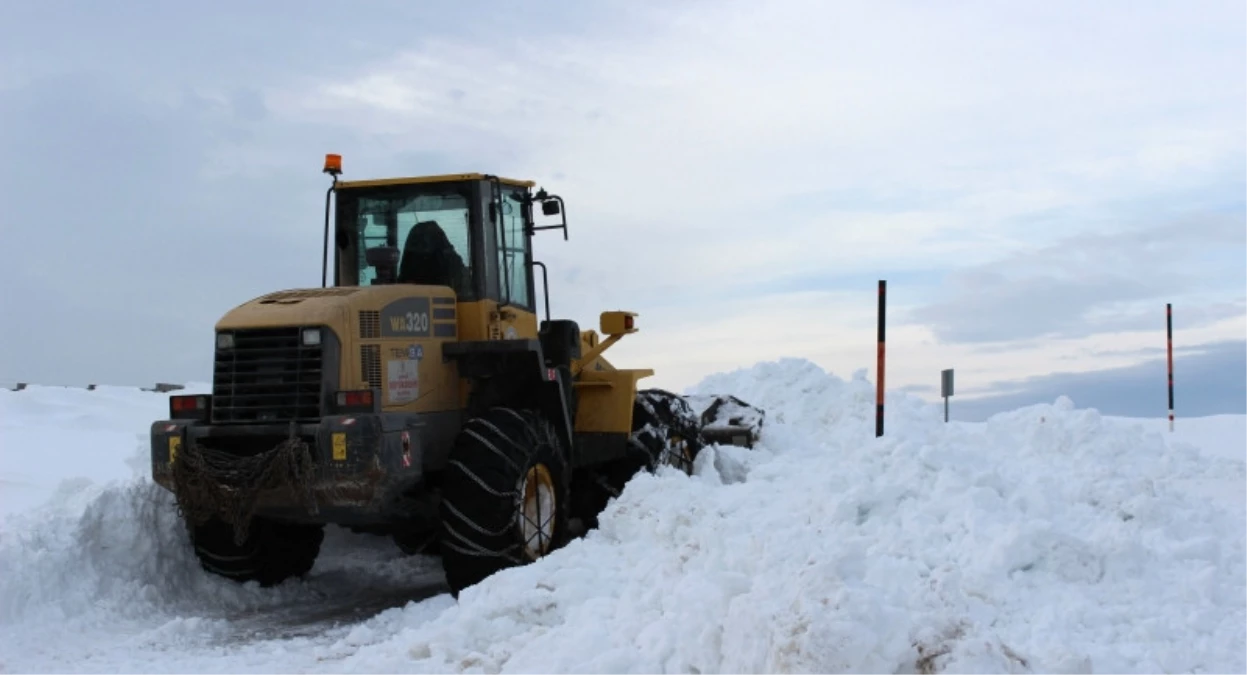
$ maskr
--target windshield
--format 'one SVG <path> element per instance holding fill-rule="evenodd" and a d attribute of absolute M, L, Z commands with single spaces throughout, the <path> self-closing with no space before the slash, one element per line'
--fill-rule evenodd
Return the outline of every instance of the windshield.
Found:
<path fill-rule="evenodd" d="M 462 296 L 471 292 L 471 248 L 468 198 L 452 189 L 425 188 L 418 194 L 411 193 L 380 197 L 359 197 L 357 210 L 358 260 L 358 285 L 369 286 L 377 276 L 377 270 L 367 263 L 367 249 L 388 246 L 397 248 L 400 255 L 397 276 L 397 283 L 423 284 L 449 286 Z"/>

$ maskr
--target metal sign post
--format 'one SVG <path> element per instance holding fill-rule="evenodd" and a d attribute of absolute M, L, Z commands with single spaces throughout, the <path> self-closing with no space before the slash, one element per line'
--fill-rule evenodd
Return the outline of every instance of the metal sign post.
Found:
<path fill-rule="evenodd" d="M 947 369 L 942 371 L 941 376 L 941 394 L 944 399 L 944 420 L 946 424 L 949 420 L 949 398 L 953 395 L 954 389 L 954 369 Z"/>
<path fill-rule="evenodd" d="M 1174 427 L 1174 380 L 1173 357 L 1173 344 L 1172 331 L 1173 327 L 1172 318 L 1172 304 L 1167 302 L 1166 309 L 1167 345 L 1168 379 L 1168 413 L 1169 431 L 1173 433 Z"/>

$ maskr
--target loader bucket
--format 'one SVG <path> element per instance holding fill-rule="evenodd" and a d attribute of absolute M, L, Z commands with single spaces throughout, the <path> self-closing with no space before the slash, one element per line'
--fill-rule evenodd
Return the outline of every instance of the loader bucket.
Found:
<path fill-rule="evenodd" d="M 751 448 L 759 440 L 765 416 L 765 411 L 730 395 L 695 396 L 684 396 L 693 409 L 700 412 L 701 434 L 707 443 L 738 445 Z"/>

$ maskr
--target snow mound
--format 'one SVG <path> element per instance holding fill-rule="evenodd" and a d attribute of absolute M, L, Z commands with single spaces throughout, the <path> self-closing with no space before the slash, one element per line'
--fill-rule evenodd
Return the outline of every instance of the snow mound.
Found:
<path fill-rule="evenodd" d="M 357 650 L 343 643 L 331 648 L 346 669 L 511 672 L 648 672 L 1179 671 L 1244 670 L 1244 513 L 1177 488 L 1176 479 L 1244 481 L 1243 462 L 1208 462 L 1196 453 L 1167 450 L 1161 437 L 1105 424 L 1094 411 L 1076 410 L 1067 398 L 998 416 L 976 430 L 942 425 L 938 408 L 891 394 L 888 435 L 873 438 L 873 388 L 861 376 L 845 382 L 804 361 L 789 359 L 706 379 L 694 393 L 732 393 L 771 412 L 755 462 L 732 465 L 744 474 L 725 484 L 715 466 L 745 453 L 731 447 L 703 453 L 693 478 L 673 472 L 638 476 L 604 514 L 601 528 L 537 564 L 504 572 L 461 594 L 459 603 L 431 622 L 413 606 L 410 622 L 397 610 L 364 625 L 395 636 Z"/>
<path fill-rule="evenodd" d="M 69 502 L 85 502 L 80 516 L 43 510 L 9 521 L 17 526 L 0 533 L 0 620 L 7 622 L 56 620 L 70 625 L 104 616 L 107 622 L 146 618 L 152 611 L 185 612 L 219 609 L 243 609 L 274 600 L 273 593 L 254 586 L 242 586 L 206 575 L 200 570 L 176 510 L 171 494 L 149 482 L 136 481 L 127 484 L 91 485 L 84 482 L 67 482 L 56 496 Z"/>
<path fill-rule="evenodd" d="M 63 449 L 46 443 L 52 430 L 83 424 L 77 442 L 111 432 L 112 461 L 61 483 L 45 506 L 9 516 L 0 533 L 0 670 L 194 670 L 472 672 L 760 672 L 765 671 L 870 672 L 1243 672 L 1246 668 L 1244 461 L 1238 452 L 1207 453 L 1136 424 L 1103 418 L 1065 398 L 995 416 L 984 424 L 943 424 L 941 408 L 889 391 L 885 437 L 874 437 L 874 387 L 861 372 L 845 381 L 804 360 L 788 359 L 709 377 L 688 393 L 731 394 L 768 411 L 761 441 L 755 449 L 713 446 L 699 456 L 692 477 L 671 470 L 637 476 L 603 514 L 600 528 L 535 564 L 499 573 L 452 601 L 446 594 L 387 609 L 369 619 L 312 635 L 238 642 L 236 615 L 322 601 L 324 582 L 290 582 L 274 590 L 228 583 L 200 571 L 176 518 L 172 499 L 147 479 L 146 424 L 163 413 L 164 397 L 118 393 L 115 401 L 60 394 L 22 401 L 0 392 L 0 433 L 38 447 L 33 464 Z M 321 579 L 378 574 L 377 583 L 409 577 L 427 564 L 370 548 L 367 539 L 334 530 L 316 570 Z"/>
<path fill-rule="evenodd" d="M 324 600 L 325 593 L 316 585 L 293 580 L 274 589 L 238 584 L 203 572 L 195 556 L 171 494 L 151 481 L 147 426 L 167 413 L 168 395 L 123 388 L 76 389 L 53 387 L 31 387 L 21 392 L 0 392 L 0 414 L 5 452 L 4 475 L 12 476 L 19 467 L 39 481 L 27 508 L 8 512 L 0 528 L 0 650 L 0 671 L 21 657 L 23 669 L 42 663 L 54 670 L 78 670 L 80 655 L 104 651 L 125 657 L 131 649 L 165 649 L 202 643 L 226 634 L 230 618 Z M 315 571 L 325 576 L 361 572 L 365 582 L 381 585 L 398 576 L 427 573 L 427 560 L 402 557 L 388 540 L 356 535 L 330 527 Z M 75 637 L 65 641 L 48 640 L 53 632 Z M 90 636 L 112 636 L 96 645 L 91 645 Z M 9 450 L 18 448 L 24 461 L 19 463 Z"/>
<path fill-rule="evenodd" d="M 732 394 L 767 411 L 766 423 L 777 423 L 815 432 L 832 429 L 839 435 L 854 434 L 862 438 L 874 438 L 876 384 L 866 379 L 866 371 L 859 369 L 849 381 L 830 375 L 809 360 L 789 358 L 728 372 L 710 375 L 685 393 L 692 395 Z M 885 408 L 885 429 L 892 424 L 904 424 L 910 432 L 920 428 L 927 429 L 940 423 L 942 414 L 934 407 L 911 396 L 889 392 Z"/>
<path fill-rule="evenodd" d="M 2 654 L 21 644 L 24 651 L 46 649 L 46 626 L 56 625 L 72 634 L 87 635 L 104 631 L 131 633 L 130 644 L 162 644 L 168 639 L 166 627 L 150 631 L 153 617 L 177 624 L 181 616 L 250 609 L 288 600 L 292 589 L 262 590 L 255 585 L 241 586 L 203 573 L 194 557 L 171 495 L 150 481 L 146 426 L 166 413 L 168 396 L 124 388 L 100 387 L 94 391 L 34 386 L 22 392 L 7 392 L 3 400 L 6 441 L 28 453 L 28 475 L 38 475 L 50 497 L 28 500 L 36 506 L 8 514 L 0 528 L 0 619 L 7 627 L 0 641 Z M 212 622 L 198 621 L 196 630 Z M 50 479 L 59 470 L 62 480 Z"/>

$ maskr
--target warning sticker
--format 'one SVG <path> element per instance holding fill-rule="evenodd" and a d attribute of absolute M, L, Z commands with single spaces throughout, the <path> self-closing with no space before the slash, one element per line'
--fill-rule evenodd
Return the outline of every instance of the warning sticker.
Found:
<path fill-rule="evenodd" d="M 388 393 L 390 404 L 403 404 L 411 402 L 417 399 L 419 394 L 419 378 L 418 374 L 419 362 L 414 360 L 400 359 L 400 360 L 387 360 L 388 372 Z"/>

